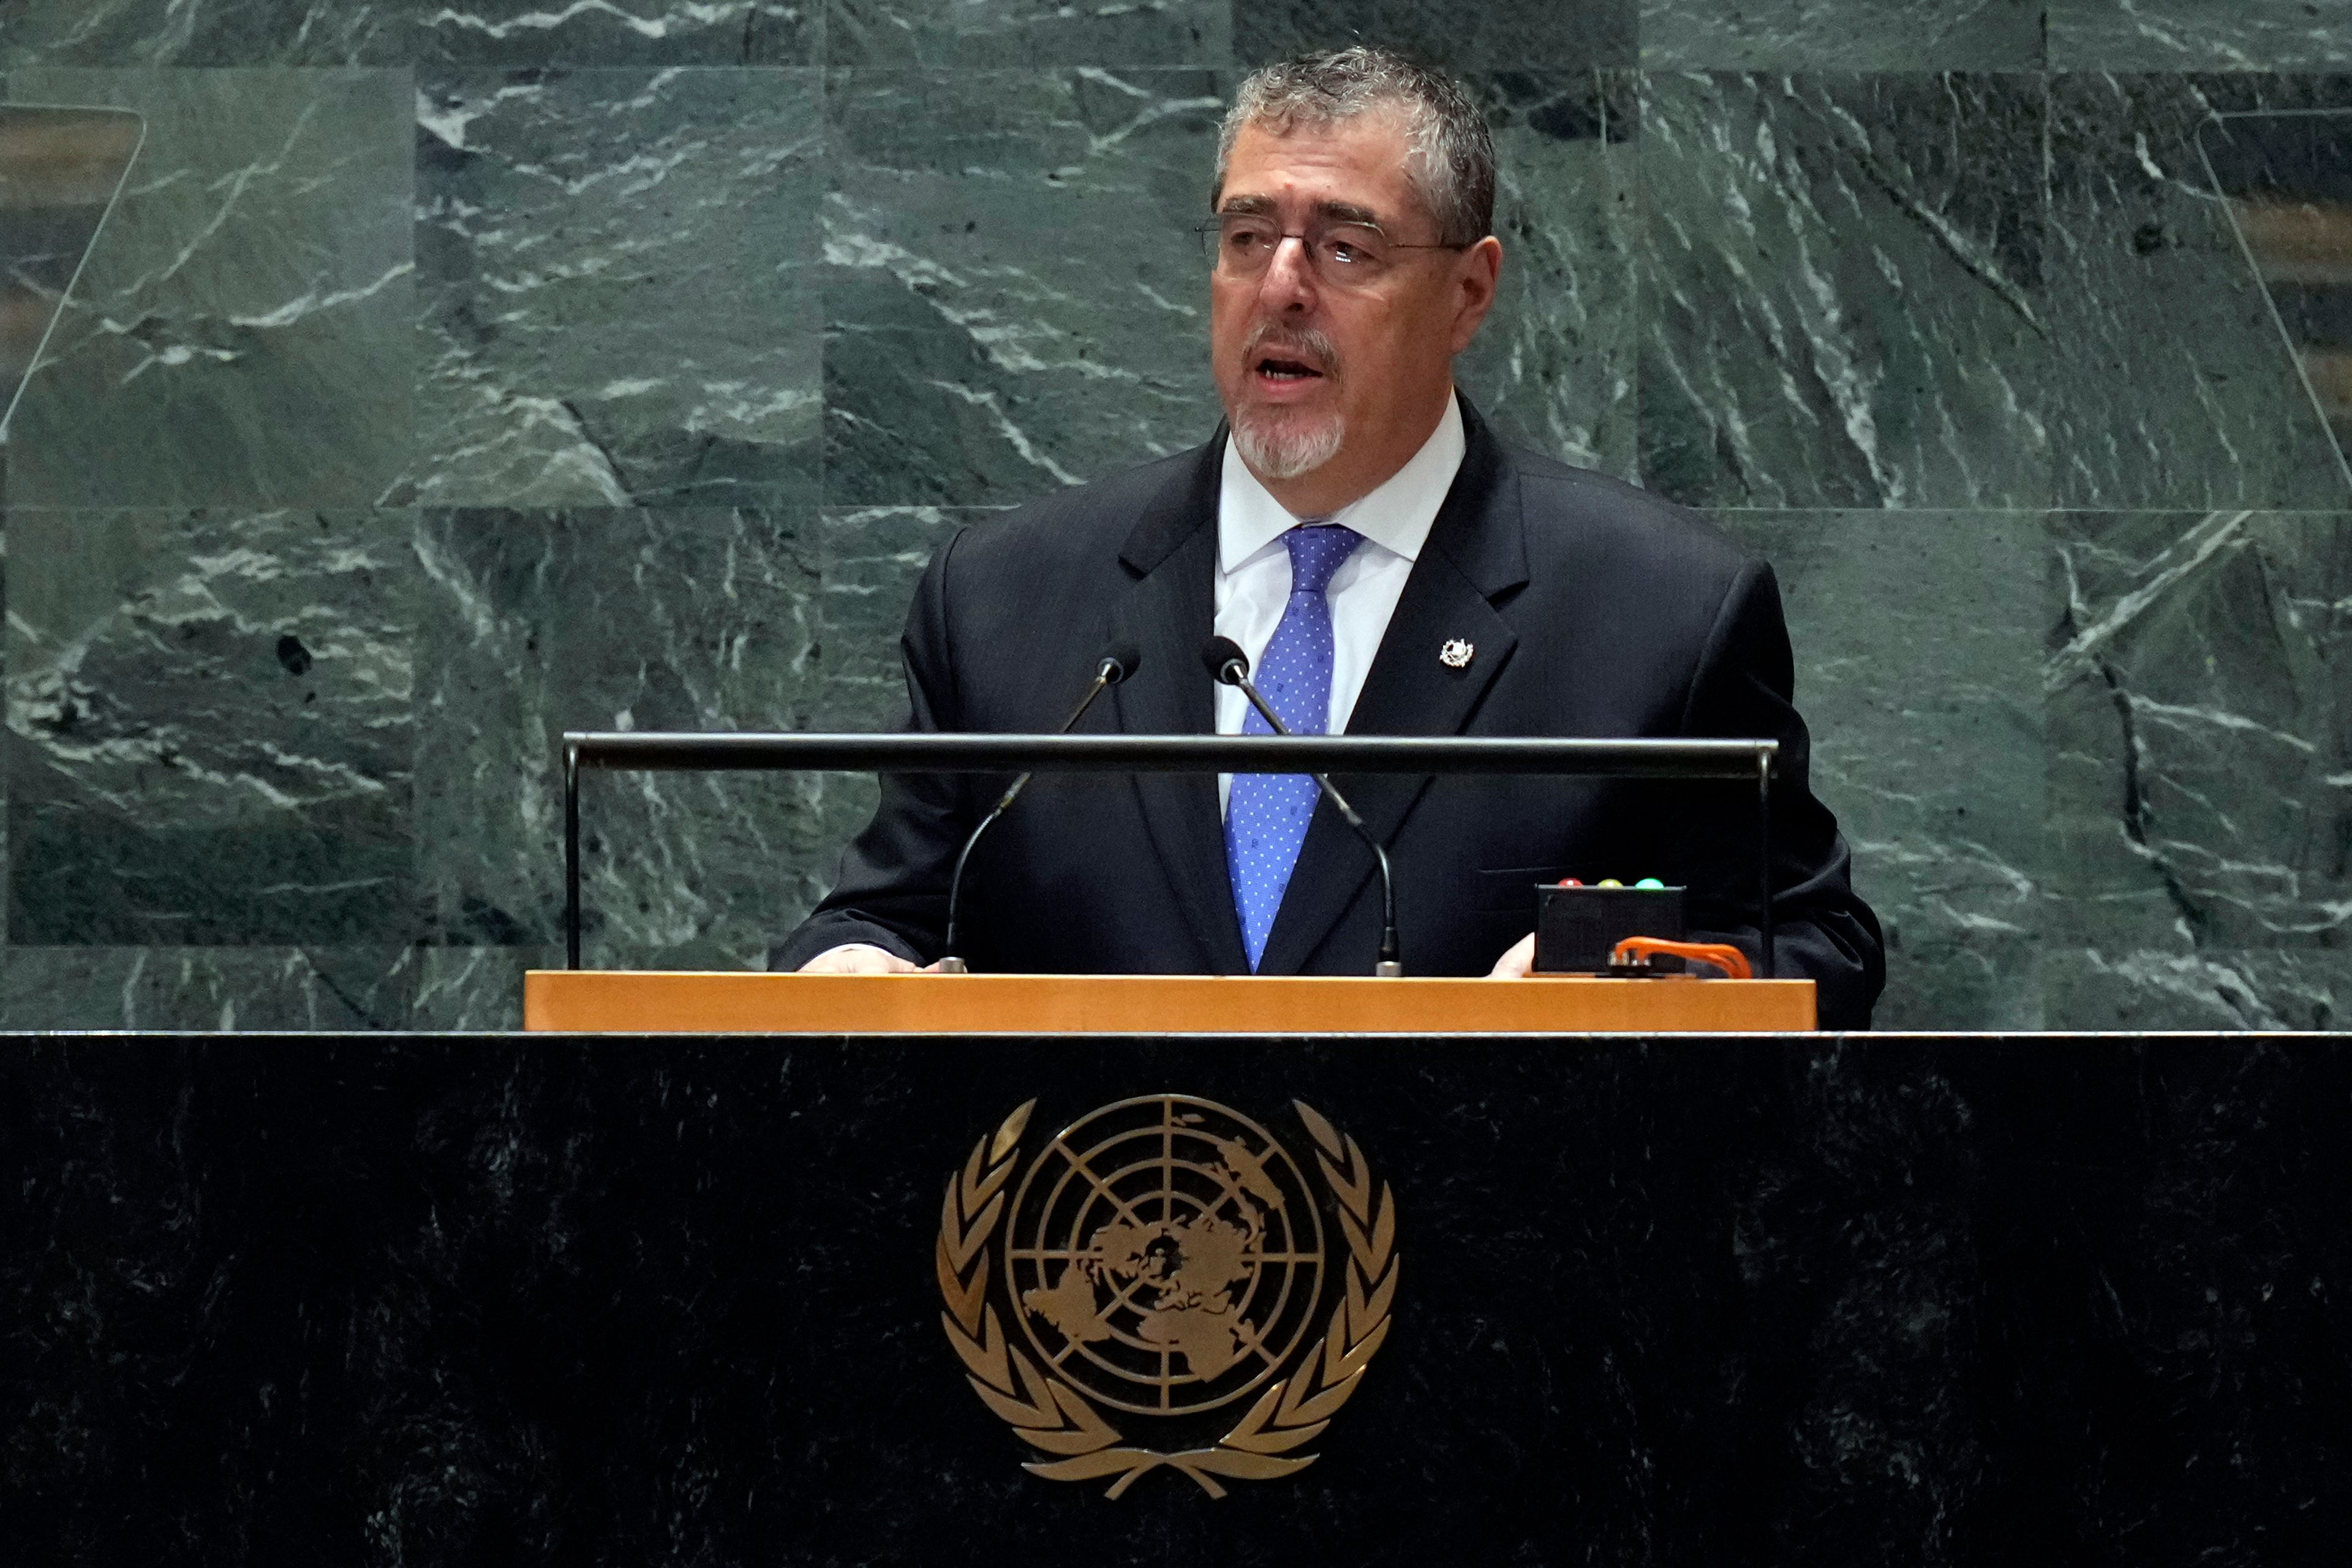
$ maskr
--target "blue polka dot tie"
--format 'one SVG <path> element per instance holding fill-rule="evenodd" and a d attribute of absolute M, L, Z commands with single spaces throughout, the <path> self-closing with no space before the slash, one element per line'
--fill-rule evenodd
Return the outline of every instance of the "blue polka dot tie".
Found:
<path fill-rule="evenodd" d="M 1361 541 L 1361 535 L 1339 525 L 1301 525 L 1285 535 L 1291 563 L 1292 587 L 1285 611 L 1254 672 L 1256 686 L 1286 726 L 1296 733 L 1320 734 L 1327 731 L 1334 660 L 1334 631 L 1326 593 L 1332 576 Z M 1310 776 L 1236 773 L 1231 781 L 1226 825 L 1228 867 L 1250 968 L 1256 971 L 1317 803 L 1318 789 Z M 1244 720 L 1243 734 L 1269 734 L 1275 732 L 1252 705 Z"/>

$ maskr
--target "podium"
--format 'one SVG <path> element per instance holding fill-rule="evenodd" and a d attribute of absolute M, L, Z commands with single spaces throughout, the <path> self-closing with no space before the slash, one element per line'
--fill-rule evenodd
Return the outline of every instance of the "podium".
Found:
<path fill-rule="evenodd" d="M 11 1562 L 215 1560 L 272 1555 L 249 1542 L 381 1542 L 394 1519 L 407 1558 L 541 1564 L 585 1541 L 612 1560 L 967 1564 L 1433 1564 L 2101 1561 L 2107 1521 L 2137 1521 L 2149 1563 L 2187 1563 L 2217 1542 L 2268 1542 L 2262 1562 L 2334 1562 L 2346 1528 L 2345 1280 L 2352 1279 L 2352 1056 L 2342 1035 L 1019 1035 L 1014 1034 L 26 1034 L 0 1042 L 0 1156 L 11 1161 L 0 1283 L 19 1306 L 6 1367 L 20 1435 L 5 1494 Z M 1280 1373 L 1184 1425 L 1095 1401 L 1096 1416 L 1139 1449 L 1217 1451 L 1222 1500 L 1166 1462 L 1108 1497 L 1130 1461 L 1066 1436 L 988 1346 L 1030 1356 L 1036 1217 L 1065 1167 L 1173 1095 L 1208 1133 L 1285 1149 L 1317 1202 L 1307 1205 L 1280 1160 L 1198 1163 L 1277 1179 L 1286 1214 L 1323 1217 L 1324 1280 Z M 1145 994 L 1147 981 L 578 974 L 535 981 L 539 1011 L 664 993 L 790 999 L 808 1026 L 817 994 L 913 998 L 927 1027 L 942 998 Z M 1186 982 L 1216 995 L 1526 996 L 1607 994 L 1570 981 Z M 1327 1406 L 1333 1320 L 1356 1391 L 1317 1434 L 1276 1410 L 1255 1439 L 1226 1441 L 1318 1343 Z M 1254 1479 L 1231 1450 L 1291 1441 L 1303 1472 Z M 1737 996 L 1729 982 L 1642 982 L 1657 995 Z M 1064 1481 L 1023 1468 L 1100 1456 L 1105 1474 Z M 959 1310 L 980 1301 L 979 1368 Z"/>
<path fill-rule="evenodd" d="M 1817 1026 L 1813 981 L 1538 976 L 1502 981 L 1479 978 L 961 974 L 835 975 L 801 973 L 531 971 L 525 979 L 524 1028 L 533 1032 L 680 1034 L 1180 1035 L 1394 1035 L 1655 1033 L 1728 1034 L 1808 1031 Z"/>

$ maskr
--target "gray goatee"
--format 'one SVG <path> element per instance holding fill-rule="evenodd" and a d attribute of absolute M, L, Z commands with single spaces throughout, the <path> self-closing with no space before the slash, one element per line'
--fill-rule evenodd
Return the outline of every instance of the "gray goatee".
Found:
<path fill-rule="evenodd" d="M 1275 481 L 1287 480 L 1312 471 L 1336 457 L 1345 441 L 1345 421 L 1339 414 L 1314 415 L 1281 409 L 1249 409 L 1234 412 L 1232 422 L 1235 446 L 1252 469 Z M 1339 364 L 1335 348 L 1325 335 L 1315 330 L 1286 331 L 1269 322 L 1254 332 L 1244 349 L 1244 364 L 1254 364 L 1264 350 L 1297 347 L 1320 366 L 1325 376 L 1337 384 Z"/>

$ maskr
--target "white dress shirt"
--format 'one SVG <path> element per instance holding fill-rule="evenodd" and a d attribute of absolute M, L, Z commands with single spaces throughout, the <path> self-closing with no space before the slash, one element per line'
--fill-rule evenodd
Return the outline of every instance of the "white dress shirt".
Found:
<path fill-rule="evenodd" d="M 1343 524 L 1366 539 L 1336 572 L 1325 594 L 1332 614 L 1335 658 L 1327 733 L 1343 733 L 1411 570 L 1458 470 L 1466 445 L 1457 401 L 1450 397 L 1441 422 L 1421 449 L 1397 473 L 1373 491 L 1321 521 Z M 1229 435 L 1224 454 L 1219 506 L 1214 631 L 1234 639 L 1256 667 L 1281 618 L 1290 593 L 1291 569 L 1283 534 L 1301 521 L 1283 508 L 1242 462 Z M 1223 734 L 1240 734 L 1248 701 L 1236 688 L 1220 685 L 1215 693 L 1216 730 Z M 1229 800 L 1231 774 L 1219 775 L 1220 815 Z M 833 952 L 874 947 L 854 942 L 826 951 Z"/>
<path fill-rule="evenodd" d="M 1332 616 L 1335 658 L 1326 733 L 1343 733 L 1411 571 L 1462 462 L 1466 442 L 1457 402 L 1450 396 L 1441 421 L 1423 447 L 1393 476 L 1371 492 L 1322 520 L 1352 529 L 1366 540 L 1336 571 L 1325 594 Z M 1284 534 L 1302 521 L 1285 510 L 1242 461 L 1229 435 L 1224 454 L 1219 504 L 1214 631 L 1235 641 L 1256 668 L 1279 623 L 1289 598 L 1292 573 Z M 1220 685 L 1215 693 L 1215 729 L 1222 734 L 1240 734 L 1249 702 L 1237 688 Z M 1221 814 L 1229 799 L 1231 774 L 1219 776 Z"/>

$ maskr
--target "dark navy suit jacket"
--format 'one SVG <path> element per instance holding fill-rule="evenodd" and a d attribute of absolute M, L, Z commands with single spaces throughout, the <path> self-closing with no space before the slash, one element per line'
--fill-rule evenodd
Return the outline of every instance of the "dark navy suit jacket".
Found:
<path fill-rule="evenodd" d="M 1864 1027 L 1885 980 L 1880 929 L 1849 883 L 1848 853 L 1831 814 L 1809 791 L 1807 730 L 1792 704 L 1793 666 L 1773 572 L 1696 516 L 1626 484 L 1502 446 L 1465 402 L 1467 452 L 1370 667 L 1347 730 L 1355 734 L 1775 738 L 1782 743 L 1771 833 L 1779 973 L 1815 978 L 1823 1027 Z M 1098 701 L 1082 729 L 1132 733 L 1213 732 L 1213 689 L 1199 654 L 1212 630 L 1223 431 L 1201 448 L 1054 495 L 957 533 L 921 577 L 902 641 L 913 730 L 1044 732 L 1060 727 L 1106 644 L 1124 636 L 1143 650 L 1139 674 Z M 1334 779 L 1391 852 L 1407 973 L 1479 974 L 1532 926 L 1535 881 L 1654 876 L 1688 886 L 1691 927 L 1756 952 L 1759 928 L 1753 784 L 1374 774 Z M 1050 973 L 1246 973 L 1213 775 L 1040 774 L 975 853 L 966 886 L 961 945 L 975 970 Z M 832 893 L 770 956 L 783 970 L 841 942 L 867 942 L 923 963 L 940 952 L 948 878 L 961 846 L 1005 779 L 934 775 L 886 779 L 876 818 L 847 847 Z M 1263 973 L 1369 973 L 1378 945 L 1381 900 L 1370 856 L 1325 803 L 1318 805 L 1259 968 Z M 1473 645 L 1467 668 L 1449 668 L 1437 654 L 1453 638 Z"/>

